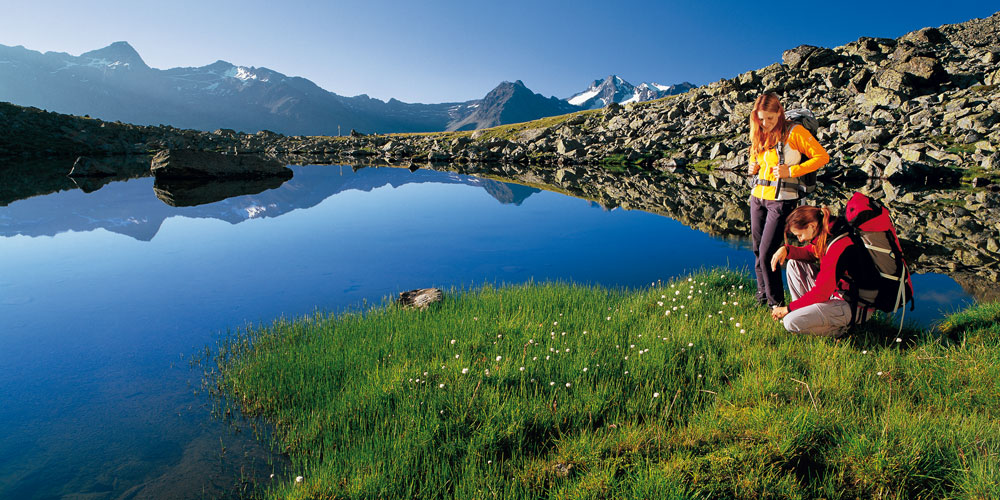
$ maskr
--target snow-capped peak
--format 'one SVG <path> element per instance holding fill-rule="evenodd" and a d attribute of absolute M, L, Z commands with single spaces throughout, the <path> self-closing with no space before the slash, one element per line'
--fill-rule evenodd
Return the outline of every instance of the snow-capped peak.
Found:
<path fill-rule="evenodd" d="M 617 75 L 610 75 L 602 80 L 596 80 L 584 91 L 574 95 L 566 100 L 569 104 L 594 109 L 601 108 L 612 102 L 623 103 L 638 102 L 651 100 L 682 92 L 690 88 L 690 84 L 674 85 L 663 85 L 655 83 L 644 83 L 634 86 Z"/>

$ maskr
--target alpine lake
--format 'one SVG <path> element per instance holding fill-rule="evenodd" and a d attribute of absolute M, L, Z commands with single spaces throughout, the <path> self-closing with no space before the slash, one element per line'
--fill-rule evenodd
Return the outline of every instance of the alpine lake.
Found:
<path fill-rule="evenodd" d="M 288 474 L 285 459 L 239 418 L 221 418 L 203 382 L 213 346 L 229 333 L 246 326 L 318 313 L 363 309 L 386 302 L 406 290 L 434 286 L 449 292 L 490 284 L 563 281 L 612 287 L 641 287 L 706 268 L 725 267 L 751 273 L 746 179 L 695 172 L 632 175 L 627 167 L 599 182 L 582 182 L 504 166 L 410 168 L 333 165 L 292 166 L 294 177 L 286 181 L 250 181 L 168 186 L 142 175 L 77 183 L 65 176 L 73 160 L 0 164 L 4 179 L 0 192 L 0 484 L 0 499 L 213 498 L 240 495 L 250 485 Z M 925 326 L 978 300 L 997 300 L 997 261 L 975 260 L 986 243 L 1000 241 L 996 224 L 976 220 L 973 212 L 957 208 L 953 200 L 980 195 L 969 190 L 829 185 L 820 186 L 813 203 L 839 205 L 857 188 L 885 199 L 894 212 L 913 269 L 916 307 L 904 320 Z M 138 173 L 149 158 L 135 158 Z"/>

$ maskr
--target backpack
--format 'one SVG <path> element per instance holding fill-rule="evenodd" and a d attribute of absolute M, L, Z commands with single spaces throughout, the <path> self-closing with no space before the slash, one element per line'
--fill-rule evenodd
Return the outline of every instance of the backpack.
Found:
<path fill-rule="evenodd" d="M 850 228 L 849 235 L 853 243 L 868 251 L 855 253 L 866 262 L 852 263 L 851 268 L 855 270 L 849 281 L 850 289 L 846 291 L 852 307 L 852 324 L 862 322 L 873 308 L 891 313 L 903 308 L 904 319 L 906 303 L 910 303 L 910 311 L 915 307 L 912 284 L 896 231 L 887 207 L 859 192 L 855 192 L 846 205 L 844 216 Z M 901 317 L 900 332 L 903 321 Z"/>
<path fill-rule="evenodd" d="M 803 198 L 815 190 L 817 179 L 816 171 L 798 177 L 768 181 L 758 180 L 757 184 L 771 185 L 776 187 L 776 200 L 795 200 Z M 801 125 L 815 137 L 817 136 L 819 125 L 818 121 L 810 110 L 802 108 L 785 111 L 785 116 L 787 123 L 782 140 L 774 147 L 778 156 L 779 164 L 785 164 L 785 147 L 788 136 L 795 125 Z M 804 154 L 803 159 L 809 159 Z"/>

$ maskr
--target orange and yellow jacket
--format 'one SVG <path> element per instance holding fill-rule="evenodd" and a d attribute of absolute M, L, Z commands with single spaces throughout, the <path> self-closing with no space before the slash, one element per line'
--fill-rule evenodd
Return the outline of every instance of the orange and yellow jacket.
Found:
<path fill-rule="evenodd" d="M 797 123 L 789 132 L 785 148 L 785 163 L 789 165 L 791 177 L 799 177 L 817 170 L 829 162 L 830 156 L 807 129 Z M 776 148 L 772 147 L 760 153 L 756 157 L 751 159 L 760 165 L 760 169 L 757 175 L 757 180 L 768 181 L 773 185 L 764 185 L 758 182 L 753 189 L 752 195 L 765 200 L 776 200 L 776 188 L 772 183 L 778 179 L 772 174 L 772 167 L 778 164 L 779 158 Z M 809 157 L 806 161 L 800 163 L 802 156 Z"/>

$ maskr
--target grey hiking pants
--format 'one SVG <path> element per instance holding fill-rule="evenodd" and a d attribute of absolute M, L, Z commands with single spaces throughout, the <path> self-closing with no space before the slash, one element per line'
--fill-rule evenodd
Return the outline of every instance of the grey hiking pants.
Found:
<path fill-rule="evenodd" d="M 769 306 L 784 305 L 784 292 L 780 270 L 776 271 L 771 270 L 770 262 L 773 255 L 783 243 L 786 219 L 789 214 L 796 208 L 798 201 L 782 201 L 764 200 L 751 195 L 749 200 L 751 225 L 752 248 L 755 258 L 755 273 L 757 285 L 756 299 L 762 303 L 766 302 Z"/>
<path fill-rule="evenodd" d="M 838 337 L 846 333 L 850 326 L 852 317 L 850 303 L 836 296 L 831 296 L 829 301 L 814 304 L 789 312 L 783 319 L 784 327 L 789 331 L 795 333 L 805 333 L 820 336 L 829 336 Z M 819 269 L 817 265 L 807 262 L 795 260 L 787 260 L 786 275 L 791 296 L 793 301 L 798 299 L 814 286 Z"/>

